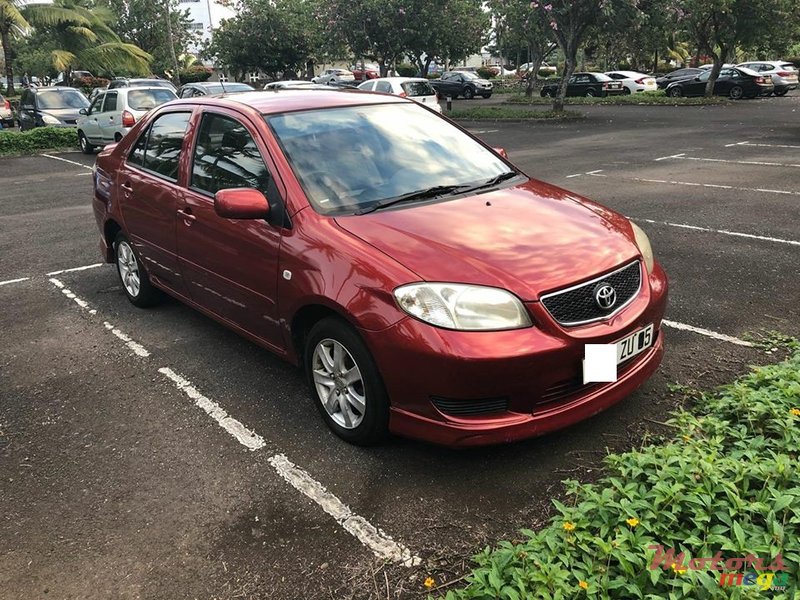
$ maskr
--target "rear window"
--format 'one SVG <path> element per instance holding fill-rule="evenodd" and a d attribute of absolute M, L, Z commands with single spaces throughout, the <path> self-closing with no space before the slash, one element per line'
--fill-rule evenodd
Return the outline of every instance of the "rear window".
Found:
<path fill-rule="evenodd" d="M 408 97 L 430 96 L 435 95 L 435 92 L 430 84 L 424 81 L 415 82 L 405 82 L 401 84 L 401 86 Z"/>
<path fill-rule="evenodd" d="M 128 92 L 128 104 L 131 109 L 136 110 L 149 110 L 176 98 L 176 96 L 171 90 L 164 88 L 158 89 L 133 89 Z"/>
<path fill-rule="evenodd" d="M 798 70 L 796 66 L 792 63 L 787 62 L 785 63 L 780 63 L 780 67 L 784 69 L 794 70 Z"/>
<path fill-rule="evenodd" d="M 595 81 L 599 82 L 603 82 L 612 81 L 612 79 L 604 74 L 594 74 Z"/>

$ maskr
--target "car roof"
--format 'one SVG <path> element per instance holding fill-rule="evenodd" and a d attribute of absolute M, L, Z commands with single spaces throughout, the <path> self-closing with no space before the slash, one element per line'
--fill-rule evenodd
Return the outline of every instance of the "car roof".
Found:
<path fill-rule="evenodd" d="M 640 77 L 647 77 L 647 75 L 643 73 L 639 72 L 622 70 L 616 71 L 609 71 L 604 74 L 614 73 L 630 76 L 630 78 L 642 76 Z"/>
<path fill-rule="evenodd" d="M 396 76 L 392 77 L 377 78 L 369 80 L 370 82 L 383 81 L 387 81 L 396 83 L 413 82 L 428 82 L 429 80 L 419 77 L 407 77 Z"/>
<path fill-rule="evenodd" d="M 229 95 L 223 94 L 173 101 L 171 105 L 185 104 L 235 107 L 243 105 L 265 115 L 296 111 L 376 104 L 399 103 L 410 102 L 400 97 L 380 94 L 371 94 L 355 89 L 320 89 L 284 88 L 284 89 L 241 92 Z"/>

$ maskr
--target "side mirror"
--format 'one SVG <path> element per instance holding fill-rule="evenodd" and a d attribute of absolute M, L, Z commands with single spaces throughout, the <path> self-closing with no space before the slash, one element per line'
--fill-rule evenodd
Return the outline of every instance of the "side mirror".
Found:
<path fill-rule="evenodd" d="M 508 159 L 508 155 L 505 149 L 501 147 L 494 147 L 493 150 L 502 157 L 506 159 Z"/>
<path fill-rule="evenodd" d="M 232 188 L 218 191 L 215 195 L 214 207 L 217 214 L 223 218 L 234 219 L 266 219 L 269 215 L 269 204 L 264 195 L 258 190 L 250 188 Z"/>
<path fill-rule="evenodd" d="M 79 110 L 79 114 L 83 115 L 87 115 L 88 113 L 86 108 L 82 108 Z"/>

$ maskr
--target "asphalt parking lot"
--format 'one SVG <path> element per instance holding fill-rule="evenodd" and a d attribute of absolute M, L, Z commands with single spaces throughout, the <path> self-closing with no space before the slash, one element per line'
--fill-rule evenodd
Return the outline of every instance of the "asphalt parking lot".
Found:
<path fill-rule="evenodd" d="M 592 478 L 606 450 L 628 448 L 665 419 L 675 404 L 671 383 L 708 389 L 773 358 L 746 340 L 763 329 L 800 336 L 800 95 L 705 107 L 588 106 L 585 120 L 561 123 L 469 123 L 464 125 L 492 145 L 505 147 L 511 159 L 528 174 L 590 197 L 635 219 L 648 233 L 671 282 L 664 362 L 659 372 L 635 394 L 612 409 L 568 430 L 519 444 L 457 452 L 397 438 L 378 448 L 352 448 L 330 434 L 312 405 L 298 372 L 266 352 L 176 301 L 147 311 L 134 308 L 124 297 L 112 266 L 97 265 L 96 228 L 90 206 L 92 158 L 77 153 L 0 159 L 0 463 L 0 589 L 2 598 L 412 598 L 425 592 L 421 581 L 430 573 L 442 584 L 461 575 L 469 556 L 485 544 L 543 522 L 564 478 Z"/>

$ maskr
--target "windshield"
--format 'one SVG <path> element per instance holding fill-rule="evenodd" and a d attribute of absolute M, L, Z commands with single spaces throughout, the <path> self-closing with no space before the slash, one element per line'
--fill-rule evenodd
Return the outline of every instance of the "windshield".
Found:
<path fill-rule="evenodd" d="M 384 200 L 391 199 L 435 186 L 479 184 L 511 170 L 503 161 L 476 141 L 446 121 L 415 104 L 397 103 L 303 111 L 265 117 L 272 129 L 314 209 L 323 214 L 349 214 Z"/>
<path fill-rule="evenodd" d="M 133 89 L 128 92 L 128 104 L 131 109 L 136 110 L 149 110 L 167 102 L 178 98 L 171 90 L 164 88 L 158 89 Z"/>
<path fill-rule="evenodd" d="M 64 109 L 74 108 L 77 109 L 89 107 L 89 101 L 85 96 L 76 90 L 66 90 L 64 91 L 42 91 L 37 96 L 37 100 L 39 108 L 47 110 Z"/>
<path fill-rule="evenodd" d="M 479 78 L 479 76 L 474 73 L 470 72 L 461 72 L 465 79 L 470 80 L 480 79 Z"/>

